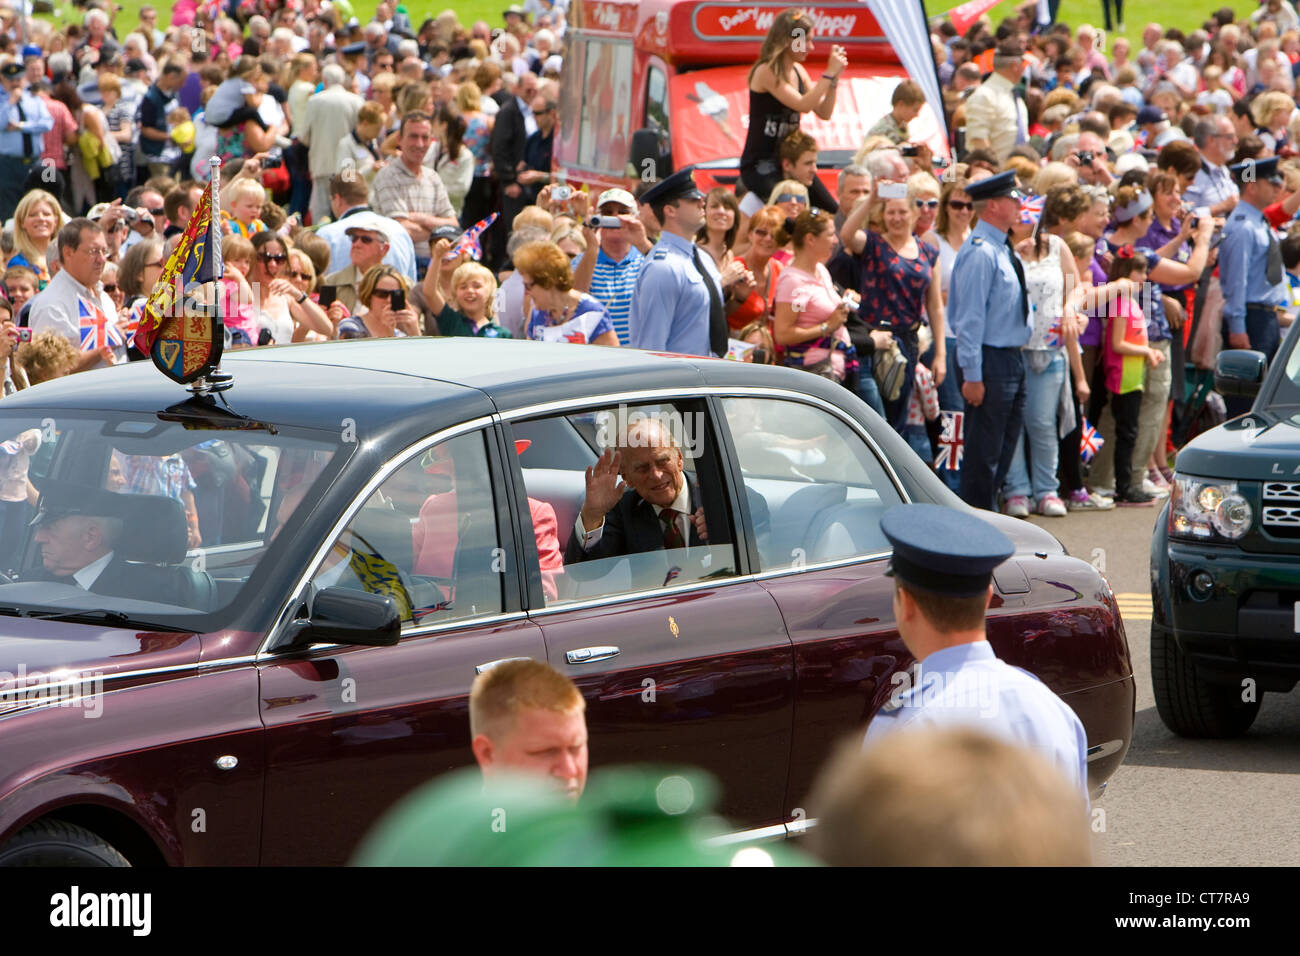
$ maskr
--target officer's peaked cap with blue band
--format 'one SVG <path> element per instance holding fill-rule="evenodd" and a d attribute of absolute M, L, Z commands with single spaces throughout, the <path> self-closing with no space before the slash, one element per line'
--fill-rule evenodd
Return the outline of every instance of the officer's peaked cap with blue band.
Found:
<path fill-rule="evenodd" d="M 986 521 L 969 512 L 941 506 L 921 503 L 898 505 L 891 508 L 881 518 L 881 529 L 894 548 L 889 574 L 909 586 L 950 597 L 973 597 L 986 593 L 995 569 L 1016 551 L 1009 537 Z"/>

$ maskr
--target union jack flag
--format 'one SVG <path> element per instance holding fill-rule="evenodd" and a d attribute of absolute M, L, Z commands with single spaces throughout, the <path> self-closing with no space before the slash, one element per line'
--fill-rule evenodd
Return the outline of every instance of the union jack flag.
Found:
<path fill-rule="evenodd" d="M 1084 418 L 1081 440 L 1081 457 L 1084 462 L 1090 462 L 1104 443 L 1103 439 L 1095 428 Z"/>
<path fill-rule="evenodd" d="M 479 236 L 497 219 L 499 214 L 494 212 L 486 218 L 478 222 L 463 233 L 454 245 L 444 257 L 446 261 L 452 260 L 463 252 L 468 252 L 473 260 L 481 260 L 482 252 Z"/>
<path fill-rule="evenodd" d="M 1059 320 L 1056 320 L 1044 334 L 1044 345 L 1049 348 L 1056 348 L 1061 346 L 1063 341 L 1061 335 L 1061 325 Z"/>
<path fill-rule="evenodd" d="M 1034 196 L 1022 200 L 1020 206 L 1019 223 L 1023 225 L 1032 225 L 1037 223 L 1041 217 L 1045 200 L 1045 196 Z"/>
<path fill-rule="evenodd" d="M 934 463 L 935 470 L 944 469 L 955 471 L 960 470 L 964 449 L 964 413 L 944 410 L 941 414 L 943 423 L 939 443 L 939 448 Z"/>
<path fill-rule="evenodd" d="M 78 296 L 80 347 L 82 352 L 95 352 L 107 346 L 117 347 L 124 345 L 124 339 L 115 322 L 111 321 L 97 304 L 89 302 Z"/>
<path fill-rule="evenodd" d="M 11 455 L 16 455 L 24 450 L 22 442 L 15 440 L 8 440 L 0 443 L 0 453 Z"/>

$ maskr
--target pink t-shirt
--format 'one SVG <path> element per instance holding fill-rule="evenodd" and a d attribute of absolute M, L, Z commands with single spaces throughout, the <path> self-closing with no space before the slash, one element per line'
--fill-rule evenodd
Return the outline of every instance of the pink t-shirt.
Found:
<path fill-rule="evenodd" d="M 777 282 L 774 297 L 776 304 L 789 304 L 796 315 L 796 326 L 802 329 L 818 326 L 829 318 L 841 302 L 841 298 L 825 265 L 819 262 L 813 275 L 791 264 L 783 269 Z M 848 334 L 842 325 L 832 335 L 786 347 L 786 365 L 798 367 L 812 366 L 830 355 L 833 369 L 838 379 L 843 379 L 845 359 L 843 351 L 831 347 L 831 338 L 848 343 Z"/>

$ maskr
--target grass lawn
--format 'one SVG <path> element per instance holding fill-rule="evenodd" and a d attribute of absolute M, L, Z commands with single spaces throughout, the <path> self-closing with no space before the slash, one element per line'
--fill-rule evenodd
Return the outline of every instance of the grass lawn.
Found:
<path fill-rule="evenodd" d="M 1156 22 L 1166 29 L 1173 27 L 1188 33 L 1197 28 L 1217 9 L 1227 6 L 1243 17 L 1256 10 L 1257 4 L 1249 0 L 1186 0 L 1174 4 L 1167 0 L 1124 0 L 1125 36 L 1130 40 L 1135 51 L 1140 44 L 1141 32 L 1147 23 Z M 1061 0 L 1057 19 L 1074 27 L 1086 23 L 1100 29 L 1104 26 L 1103 0 Z M 1011 0 L 1005 0 L 988 12 L 995 26 L 1004 17 L 1012 14 L 1018 3 Z M 949 0 L 926 0 L 926 10 L 932 17 L 957 5 Z"/>
<path fill-rule="evenodd" d="M 1213 10 L 1226 5 L 1245 15 L 1257 8 L 1255 3 L 1241 0 L 1224 4 L 1224 0 L 1194 0 L 1177 4 L 1164 0 L 1124 0 L 1126 34 L 1136 47 L 1145 24 L 1154 20 L 1166 28 L 1176 27 L 1187 33 L 1200 26 Z M 407 0 L 405 8 L 416 29 L 424 19 L 449 8 L 455 10 L 466 25 L 481 18 L 494 27 L 502 24 L 501 12 L 509 5 L 509 0 Z M 1103 24 L 1102 0 L 1062 0 L 1058 15 L 1060 20 L 1073 26 L 1086 22 L 1098 27 Z M 123 9 L 117 19 L 119 37 L 138 24 L 138 10 L 146 0 L 120 0 Z M 364 24 L 373 14 L 377 0 L 352 0 L 356 15 Z M 960 0 L 926 0 L 926 11 L 934 17 L 956 5 Z M 1016 4 L 1015 0 L 1005 0 L 989 12 L 994 23 L 1012 12 Z M 167 4 L 158 0 L 151 0 L 160 11 L 160 24 L 164 29 L 168 23 Z M 65 3 L 60 12 L 72 16 L 80 12 Z M 65 22 L 62 15 L 47 18 L 60 23 Z"/>

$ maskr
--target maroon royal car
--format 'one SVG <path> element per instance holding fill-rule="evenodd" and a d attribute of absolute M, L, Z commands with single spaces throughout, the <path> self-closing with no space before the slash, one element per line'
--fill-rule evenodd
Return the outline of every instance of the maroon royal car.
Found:
<path fill-rule="evenodd" d="M 0 863 L 340 864 L 392 803 L 430 778 L 471 762 L 466 696 L 476 674 L 508 658 L 542 658 L 573 678 L 586 696 L 592 762 L 698 765 L 722 782 L 720 809 L 743 840 L 777 836 L 806 827 L 805 800 L 819 766 L 841 736 L 862 730 L 913 662 L 895 630 L 880 513 L 901 500 L 964 507 L 885 424 L 846 389 L 799 371 L 582 346 L 448 339 L 349 341 L 240 352 L 226 359 L 235 384 L 218 398 L 191 396 L 145 363 L 76 375 L 0 402 L 1 488 L 26 489 L 5 502 L 0 588 Z M 1133 731 L 1135 683 L 1114 595 L 1101 575 L 1036 526 L 988 515 L 1015 540 L 1018 553 L 998 569 L 988 633 L 999 656 L 1038 675 L 1078 712 L 1088 732 L 1091 789 L 1096 796 L 1122 761 Z M 567 564 L 560 560 L 585 493 L 584 471 L 631 421 L 654 417 L 676 440 L 707 522 L 707 543 Z M 80 555 L 95 556 L 96 574 L 62 576 Z"/>

